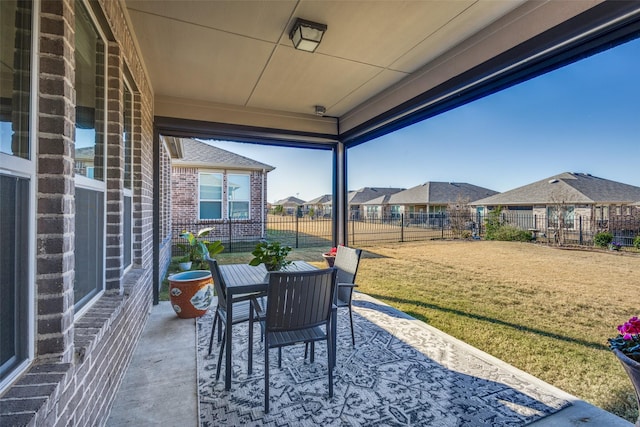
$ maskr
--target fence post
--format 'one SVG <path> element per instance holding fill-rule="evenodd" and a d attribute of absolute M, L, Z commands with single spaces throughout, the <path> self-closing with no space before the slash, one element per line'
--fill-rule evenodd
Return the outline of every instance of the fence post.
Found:
<path fill-rule="evenodd" d="M 440 216 L 441 234 L 441 239 L 444 239 L 444 215 L 438 215 Z"/>
<path fill-rule="evenodd" d="M 295 220 L 295 247 L 296 249 L 299 248 L 299 216 L 297 212 L 296 211 Z"/>
<path fill-rule="evenodd" d="M 582 220 L 582 216 L 579 216 L 579 244 L 582 245 L 583 245 L 583 233 Z"/>
<path fill-rule="evenodd" d="M 400 220 L 401 218 L 400 231 L 400 241 L 403 242 L 404 242 L 404 213 L 401 213 Z"/>

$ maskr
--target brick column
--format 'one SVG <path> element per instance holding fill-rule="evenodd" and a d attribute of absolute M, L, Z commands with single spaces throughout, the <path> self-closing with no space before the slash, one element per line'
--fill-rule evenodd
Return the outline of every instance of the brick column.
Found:
<path fill-rule="evenodd" d="M 106 252 L 106 289 L 120 293 L 122 289 L 121 278 L 123 274 L 124 247 L 123 242 L 123 226 L 124 204 L 123 196 L 124 180 L 124 146 L 122 137 L 123 133 L 123 104 L 122 100 L 124 95 L 123 76 L 122 72 L 123 62 L 120 49 L 116 43 L 110 43 L 107 48 L 107 133 L 106 137 L 107 145 L 107 171 L 106 175 L 107 221 L 106 228 L 107 234 L 106 239 L 107 243 Z"/>
<path fill-rule="evenodd" d="M 36 353 L 38 358 L 68 362 L 72 360 L 74 346 L 73 305 L 75 214 L 73 165 L 75 108 L 74 97 L 75 64 L 73 47 L 74 41 L 74 1 L 43 1 L 40 28 L 39 113 L 37 199 L 37 255 L 36 278 L 37 328 Z"/>

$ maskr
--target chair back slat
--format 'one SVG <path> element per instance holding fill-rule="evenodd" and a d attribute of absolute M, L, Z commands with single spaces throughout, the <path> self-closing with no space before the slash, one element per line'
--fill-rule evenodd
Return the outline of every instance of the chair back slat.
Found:
<path fill-rule="evenodd" d="M 337 250 L 334 266 L 337 270 L 337 283 L 355 283 L 357 273 L 362 250 L 343 246 L 339 246 Z M 338 289 L 338 298 L 339 298 L 345 301 L 350 300 L 351 289 Z"/>
<path fill-rule="evenodd" d="M 226 311 L 226 284 L 223 279 L 220 270 L 217 260 L 207 257 L 207 259 L 213 279 L 215 292 L 218 298 L 218 307 Z"/>
<path fill-rule="evenodd" d="M 270 273 L 267 303 L 267 315 L 266 324 L 269 331 L 295 330 L 308 328 L 325 323 L 330 316 L 335 285 L 336 270 L 332 268 L 321 270 L 294 272 L 274 272 Z"/>

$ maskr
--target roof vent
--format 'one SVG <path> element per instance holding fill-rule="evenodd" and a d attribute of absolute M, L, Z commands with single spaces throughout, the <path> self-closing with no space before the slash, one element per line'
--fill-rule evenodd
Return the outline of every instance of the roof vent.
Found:
<path fill-rule="evenodd" d="M 550 183 L 548 184 L 553 184 L 559 182 L 559 180 L 555 178 L 553 179 L 552 179 L 548 181 Z"/>

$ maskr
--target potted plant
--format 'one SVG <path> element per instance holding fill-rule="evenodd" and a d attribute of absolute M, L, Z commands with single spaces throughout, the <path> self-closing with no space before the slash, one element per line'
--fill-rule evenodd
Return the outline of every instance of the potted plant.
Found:
<path fill-rule="evenodd" d="M 333 267 L 335 260 L 335 259 L 337 252 L 337 247 L 333 247 L 330 251 L 322 254 L 323 257 L 329 267 Z"/>
<path fill-rule="evenodd" d="M 609 245 L 609 250 L 616 251 L 620 251 L 622 244 L 616 241 L 612 241 Z"/>
<path fill-rule="evenodd" d="M 292 249 L 291 247 L 282 245 L 278 242 L 272 242 L 262 241 L 256 245 L 256 246 L 252 253 L 254 257 L 248 264 L 252 266 L 257 266 L 261 264 L 264 264 L 267 271 L 278 271 L 290 264 L 291 264 L 291 261 L 287 261 L 286 258 Z"/>
<path fill-rule="evenodd" d="M 211 273 L 206 262 L 206 256 L 213 257 L 223 251 L 224 247 L 219 240 L 211 242 L 205 239 L 214 228 L 205 228 L 195 233 L 184 231 L 180 236 L 188 241 L 177 245 L 186 253 L 181 262 L 189 264 L 180 266 L 181 270 L 189 270 L 169 276 L 169 293 L 172 306 L 179 318 L 191 318 L 198 317 L 206 313 L 214 297 L 214 287 Z M 195 269 L 191 270 L 192 265 Z"/>
<path fill-rule="evenodd" d="M 636 400 L 640 411 L 640 319 L 634 316 L 622 325 L 618 326 L 619 336 L 608 339 L 609 345 L 627 373 L 634 387 L 636 394 Z M 640 415 L 635 424 L 636 427 L 640 427 Z"/>
<path fill-rule="evenodd" d="M 205 258 L 208 253 L 211 258 L 223 251 L 224 247 L 219 239 L 212 242 L 204 239 L 213 230 L 213 226 L 199 230 L 196 234 L 185 230 L 179 236 L 187 240 L 187 243 L 178 243 L 177 247 L 186 253 L 180 261 L 179 266 L 182 271 L 189 270 L 193 267 L 196 269 L 205 269 L 209 268 L 205 264 Z"/>

